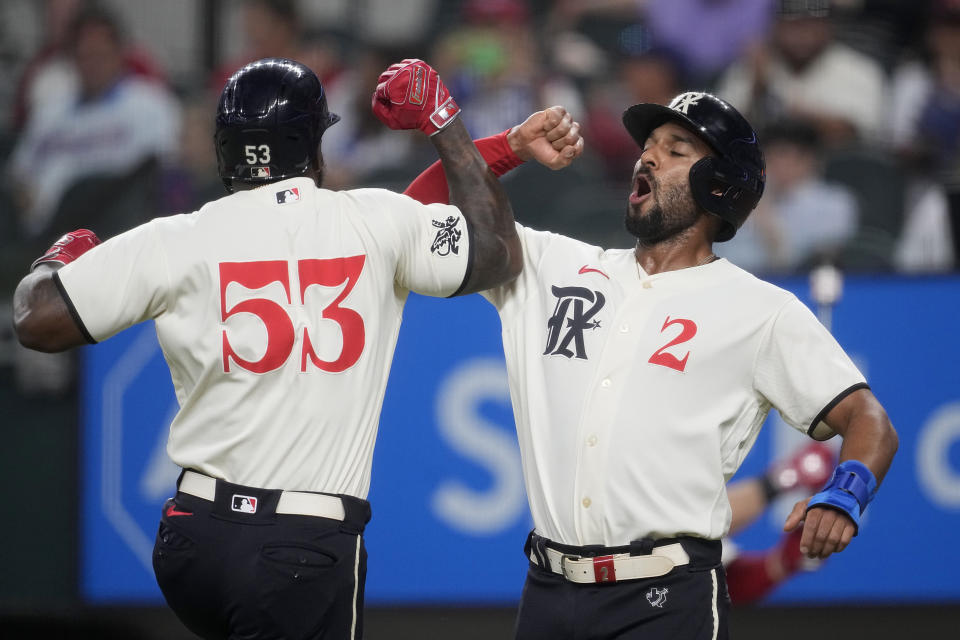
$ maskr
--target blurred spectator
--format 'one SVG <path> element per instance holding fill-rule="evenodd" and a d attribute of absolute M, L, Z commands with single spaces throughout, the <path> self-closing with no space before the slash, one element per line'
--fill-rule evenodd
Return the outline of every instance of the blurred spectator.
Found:
<path fill-rule="evenodd" d="M 923 57 L 906 61 L 896 69 L 893 79 L 889 129 L 892 143 L 904 165 L 914 176 L 911 201 L 917 205 L 908 209 L 903 238 L 899 250 L 898 264 L 901 268 L 911 270 L 941 270 L 950 268 L 960 249 L 960 0 L 937 0 L 929 17 Z M 947 193 L 939 193 L 925 176 L 932 176 Z M 942 238 L 952 238 L 952 243 L 943 244 Z"/>
<path fill-rule="evenodd" d="M 217 108 L 198 96 L 186 101 L 183 107 L 181 133 L 175 158 L 162 170 L 160 214 L 166 214 L 190 212 L 199 209 L 204 203 L 222 197 L 227 193 L 218 173 L 215 155 L 211 143 L 214 133 L 214 122 L 209 114 Z"/>
<path fill-rule="evenodd" d="M 857 141 L 873 141 L 878 135 L 885 98 L 885 77 L 879 63 L 835 40 L 828 0 L 781 0 L 770 43 L 758 47 L 730 67 L 722 76 L 716 89 L 717 94 L 730 102 L 759 127 L 785 117 L 802 117 L 815 122 L 826 145 L 834 147 Z"/>
<path fill-rule="evenodd" d="M 914 273 L 924 273 L 948 271 L 956 267 L 956 257 L 958 249 L 954 246 L 951 229 L 950 212 L 948 199 L 942 185 L 922 174 L 914 176 L 907 188 L 905 201 L 906 207 L 904 225 L 895 249 L 894 264 L 899 271 Z"/>
<path fill-rule="evenodd" d="M 711 81 L 731 63 L 767 38 L 775 6 L 775 0 L 646 0 L 645 16 L 654 45 L 672 51 L 678 58 L 684 71 L 694 84 L 703 84 Z"/>
<path fill-rule="evenodd" d="M 209 87 L 214 94 L 218 95 L 234 71 L 255 60 L 272 57 L 282 57 L 300 61 L 301 20 L 294 0 L 244 0 L 242 9 L 241 22 L 243 34 L 243 49 L 242 53 L 218 67 L 211 73 Z"/>
<path fill-rule="evenodd" d="M 34 237 L 45 232 L 70 187 L 82 180 L 97 176 L 123 176 L 156 159 L 170 157 L 178 140 L 179 108 L 174 97 L 163 87 L 130 72 L 123 57 L 126 49 L 123 33 L 113 15 L 99 9 L 87 9 L 78 14 L 71 23 L 66 50 L 78 81 L 65 95 L 38 104 L 12 154 L 10 171 L 21 214 L 20 227 L 25 236 Z M 127 224 L 98 226 L 105 236 L 133 225 L 139 220 L 132 219 Z M 136 211 L 144 220 L 156 211 Z M 117 200 L 119 189 L 115 192 L 104 194 L 105 198 Z M 87 218 L 92 225 L 98 223 L 95 215 Z M 84 204 L 70 201 L 76 207 Z"/>
<path fill-rule="evenodd" d="M 680 93 L 683 84 L 678 64 L 671 54 L 662 50 L 647 50 L 636 55 L 623 55 L 619 58 L 618 73 L 612 80 L 601 78 L 589 85 L 586 94 L 587 109 L 584 118 L 584 131 L 590 149 L 595 150 L 603 163 L 608 179 L 619 184 L 626 184 L 632 176 L 632 168 L 638 157 L 636 144 L 622 124 L 622 114 L 626 105 L 648 102 L 668 105 L 672 98 Z"/>
<path fill-rule="evenodd" d="M 753 272 L 766 273 L 795 271 L 835 255 L 857 230 L 858 205 L 855 196 L 842 185 L 826 183 L 821 176 L 821 147 L 817 130 L 807 122 L 797 120 L 781 122 L 768 128 L 762 136 L 767 167 L 767 180 L 765 192 L 756 210 L 733 239 L 719 247 L 719 253 L 741 267 Z"/>
<path fill-rule="evenodd" d="M 49 103 L 69 99 L 75 94 L 79 80 L 69 49 L 69 27 L 78 14 L 86 7 L 95 7 L 93 3 L 82 0 L 47 0 L 43 4 L 44 41 L 39 50 L 27 63 L 17 85 L 11 119 L 12 128 L 19 131 L 25 126 L 31 113 Z M 166 83 L 166 76 L 145 49 L 129 43 L 122 50 L 122 63 L 127 72 Z"/>
<path fill-rule="evenodd" d="M 435 46 L 431 59 L 462 107 L 466 125 L 473 137 L 482 137 L 498 133 L 525 119 L 528 114 L 549 105 L 562 104 L 573 113 L 583 113 L 581 97 L 575 87 L 563 76 L 543 67 L 529 8 L 525 0 L 466 0 L 462 9 L 462 24 L 443 34 Z"/>
<path fill-rule="evenodd" d="M 838 40 L 878 61 L 888 74 L 903 55 L 904 50 L 920 39 L 931 0 L 843 0 L 832 0 L 831 7 L 836 27 L 836 36 Z"/>
<path fill-rule="evenodd" d="M 642 23 L 643 10 L 647 0 L 598 0 L 590 2 L 579 0 L 557 0 L 551 3 L 546 13 L 542 30 L 548 40 L 561 36 L 561 41 L 555 41 L 557 54 L 564 55 L 568 53 L 559 49 L 562 40 L 572 34 L 578 35 L 600 48 L 608 55 L 616 55 L 630 48 L 623 46 L 630 40 L 646 39 L 648 37 Z M 649 44 L 644 42 L 644 49 Z"/>
<path fill-rule="evenodd" d="M 396 135 L 375 117 L 371 109 L 371 98 L 381 72 L 390 64 L 404 56 L 388 51 L 370 48 L 353 54 L 353 63 L 331 83 L 325 83 L 330 111 L 340 115 L 341 120 L 323 135 L 323 153 L 338 160 L 334 163 L 326 166 L 324 181 L 327 187 L 333 189 L 351 188 L 360 184 L 404 187 L 416 174 L 416 168 L 429 161 L 425 158 L 419 162 L 412 161 L 415 145 L 414 137 Z"/>

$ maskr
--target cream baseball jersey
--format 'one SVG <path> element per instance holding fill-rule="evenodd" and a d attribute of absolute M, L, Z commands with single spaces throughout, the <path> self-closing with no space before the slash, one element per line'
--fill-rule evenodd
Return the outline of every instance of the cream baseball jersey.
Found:
<path fill-rule="evenodd" d="M 631 540 L 689 535 L 717 540 L 728 531 L 731 513 L 724 486 L 743 461 L 771 407 L 776 407 L 788 423 L 820 440 L 834 435 L 821 421 L 826 412 L 850 392 L 866 386 L 864 378 L 829 333 L 793 294 L 762 281 L 723 259 L 702 266 L 650 275 L 640 269 L 632 250 L 604 250 L 559 235 L 518 227 L 524 249 L 524 270 L 515 282 L 483 293 L 499 311 L 528 497 L 537 532 L 553 541 L 573 545 L 626 546 Z"/>
<path fill-rule="evenodd" d="M 410 290 L 437 297 L 455 294 L 468 275 L 470 246 L 466 221 L 458 208 L 447 205 L 423 205 L 403 195 L 377 189 L 336 192 L 317 188 L 309 178 L 297 178 L 226 196 L 191 214 L 159 218 L 106 241 L 56 273 L 62 290 L 78 321 L 93 340 L 102 340 L 133 324 L 153 318 L 180 407 L 170 429 L 167 452 L 175 464 L 236 483 L 255 487 L 340 493 L 365 498 L 369 488 L 372 457 L 380 411 L 405 301 Z"/>

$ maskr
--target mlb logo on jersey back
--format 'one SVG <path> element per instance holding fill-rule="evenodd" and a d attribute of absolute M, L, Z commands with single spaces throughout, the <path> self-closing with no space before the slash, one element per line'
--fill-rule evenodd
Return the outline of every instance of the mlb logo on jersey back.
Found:
<path fill-rule="evenodd" d="M 258 499 L 255 497 L 236 494 L 232 496 L 232 501 L 231 510 L 239 512 L 252 514 L 256 513 Z"/>
<path fill-rule="evenodd" d="M 278 204 L 284 204 L 292 202 L 296 202 L 300 200 L 300 193 L 298 187 L 295 187 L 283 190 L 275 193 Z"/>

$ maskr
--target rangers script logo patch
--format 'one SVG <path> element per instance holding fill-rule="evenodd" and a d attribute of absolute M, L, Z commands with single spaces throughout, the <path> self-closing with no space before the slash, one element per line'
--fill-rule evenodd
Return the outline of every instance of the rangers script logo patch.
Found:
<path fill-rule="evenodd" d="M 232 496 L 232 502 L 231 509 L 238 512 L 252 514 L 256 513 L 258 501 L 257 497 L 236 494 Z"/>
<path fill-rule="evenodd" d="M 443 221 L 432 220 L 432 223 L 438 230 L 430 248 L 431 253 L 441 256 L 446 256 L 453 252 L 454 256 L 459 254 L 459 246 L 458 244 L 462 234 L 461 230 L 456 228 L 459 221 L 459 217 L 449 216 Z"/>
<path fill-rule="evenodd" d="M 601 321 L 595 317 L 605 304 L 605 297 L 601 292 L 581 287 L 561 287 L 553 285 L 551 290 L 557 301 L 553 314 L 547 321 L 548 330 L 546 348 L 542 355 L 560 355 L 568 358 L 587 359 L 584 335 L 585 331 L 601 328 Z"/>

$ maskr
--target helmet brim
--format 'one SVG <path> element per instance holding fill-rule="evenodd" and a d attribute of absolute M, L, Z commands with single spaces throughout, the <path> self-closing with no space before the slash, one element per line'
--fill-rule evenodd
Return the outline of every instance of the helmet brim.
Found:
<path fill-rule="evenodd" d="M 627 108 L 623 113 L 622 119 L 625 127 L 641 149 L 654 129 L 668 122 L 678 122 L 705 140 L 712 148 L 716 148 L 716 143 L 708 133 L 706 129 L 681 112 L 663 105 L 652 103 L 640 103 Z"/>

